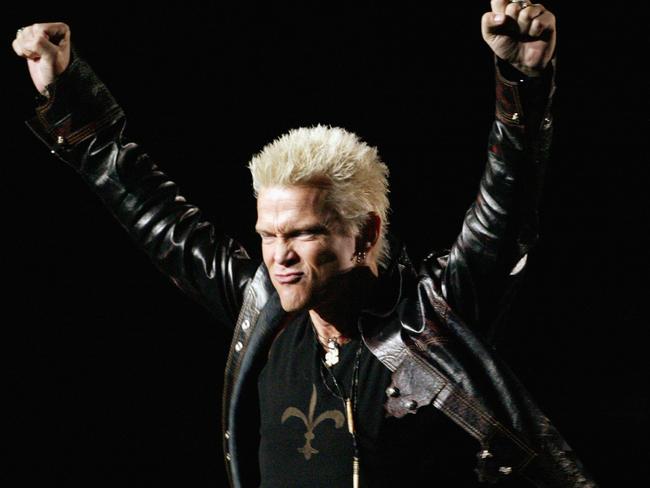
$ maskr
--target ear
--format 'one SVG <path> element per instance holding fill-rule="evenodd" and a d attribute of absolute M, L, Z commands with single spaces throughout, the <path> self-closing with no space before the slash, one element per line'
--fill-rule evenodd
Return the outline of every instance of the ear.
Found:
<path fill-rule="evenodd" d="M 380 236 L 382 223 L 381 218 L 376 212 L 369 212 L 365 222 L 360 231 L 356 239 L 356 251 L 366 252 L 367 253 L 374 248 Z"/>

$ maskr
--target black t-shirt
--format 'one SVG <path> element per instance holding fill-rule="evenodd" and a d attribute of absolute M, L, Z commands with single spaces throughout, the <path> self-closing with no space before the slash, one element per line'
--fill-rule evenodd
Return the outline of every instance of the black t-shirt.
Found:
<path fill-rule="evenodd" d="M 268 360 L 258 379 L 258 387 L 261 417 L 260 430 L 259 464 L 263 488 L 296 487 L 351 488 L 353 447 L 352 438 L 348 430 L 344 404 L 334 383 L 322 361 L 323 351 L 314 333 L 307 311 L 297 315 L 275 340 L 269 352 Z M 361 466 L 361 487 L 392 487 L 425 482 L 440 487 L 478 487 L 474 468 L 479 445 L 433 406 L 423 407 L 401 419 L 386 416 L 384 406 L 391 373 L 363 344 L 362 339 L 356 338 L 340 347 L 339 363 L 329 368 L 345 398 L 350 395 L 355 360 L 359 349 L 359 369 L 355 418 Z"/>

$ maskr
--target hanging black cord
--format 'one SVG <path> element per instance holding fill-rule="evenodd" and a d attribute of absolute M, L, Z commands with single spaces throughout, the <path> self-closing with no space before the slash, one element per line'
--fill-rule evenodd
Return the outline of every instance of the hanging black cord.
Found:
<path fill-rule="evenodd" d="M 318 348 L 320 363 L 319 371 L 323 382 L 328 391 L 334 396 L 342 401 L 344 410 L 348 419 L 348 425 L 352 440 L 353 456 L 353 486 L 357 486 L 359 475 L 359 461 L 360 457 L 358 440 L 356 429 L 356 420 L 358 417 L 358 391 L 360 360 L 363 349 L 363 340 L 360 338 L 354 362 L 350 395 L 347 400 L 331 368 L 327 366 L 322 357 L 321 346 L 315 327 L 312 322 L 312 327 L 315 337 L 315 342 Z M 323 373 L 323 369 L 326 369 L 335 387 L 336 392 L 332 391 Z M 349 400 L 351 405 L 347 406 Z"/>

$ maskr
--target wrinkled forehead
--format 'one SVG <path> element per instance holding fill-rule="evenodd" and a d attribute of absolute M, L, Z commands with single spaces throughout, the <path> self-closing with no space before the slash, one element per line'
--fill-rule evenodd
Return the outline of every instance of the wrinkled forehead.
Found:
<path fill-rule="evenodd" d="M 285 227 L 290 225 L 310 223 L 318 223 L 328 226 L 336 226 L 339 220 L 336 212 L 332 209 L 328 199 L 328 187 L 309 185 L 272 186 L 260 189 L 257 198 L 257 222 L 256 227 L 280 226 Z"/>

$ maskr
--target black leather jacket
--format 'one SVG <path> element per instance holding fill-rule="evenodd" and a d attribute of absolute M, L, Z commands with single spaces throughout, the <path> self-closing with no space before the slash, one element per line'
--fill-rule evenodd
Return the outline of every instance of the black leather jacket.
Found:
<path fill-rule="evenodd" d="M 392 263 L 380 273 L 380 289 L 358 318 L 365 344 L 393 372 L 391 389 L 387 390 L 386 408 L 390 415 L 402 418 L 431 403 L 477 440 L 477 472 L 480 480 L 488 482 L 517 478 L 538 487 L 595 487 L 568 446 L 496 354 L 490 342 L 515 285 L 525 269 L 527 255 L 537 239 L 537 205 L 552 133 L 551 101 L 554 90 L 554 59 L 540 79 L 516 79 L 520 75 L 496 58 L 496 116 L 488 141 L 488 160 L 477 197 L 466 214 L 460 234 L 450 250 L 430 255 L 416 270 L 402 249 L 394 245 Z M 233 338 L 226 367 L 223 397 L 223 439 L 227 470 L 232 487 L 253 486 L 257 475 L 249 462 L 257 453 L 257 440 L 247 435 L 250 412 L 255 412 L 251 390 L 272 338 L 286 318 L 264 265 L 252 260 L 241 246 L 202 219 L 200 210 L 183 199 L 176 184 L 165 175 L 137 143 L 130 141 L 124 132 L 126 121 L 124 112 L 73 46 L 71 64 L 49 87 L 50 99 L 40 96 L 36 116 L 25 123 L 55 154 L 80 174 L 143 251 L 173 283 L 213 313 L 222 323 L 232 328 Z M 247 469 L 242 469 L 242 459 L 248 459 Z"/>

